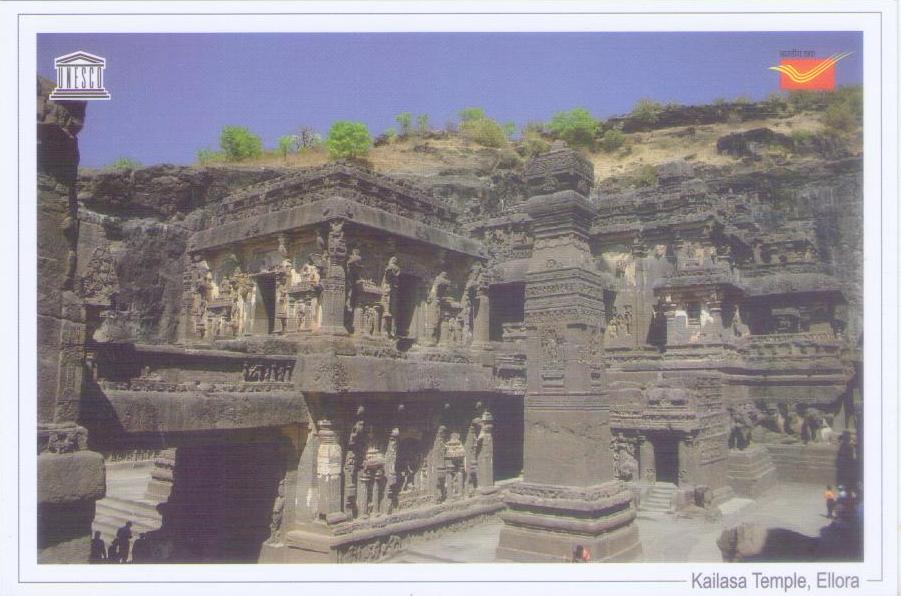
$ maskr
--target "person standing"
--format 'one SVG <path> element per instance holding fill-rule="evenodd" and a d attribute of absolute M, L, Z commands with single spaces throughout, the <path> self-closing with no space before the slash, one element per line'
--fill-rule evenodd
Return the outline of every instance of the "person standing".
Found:
<path fill-rule="evenodd" d="M 583 545 L 578 545 L 573 548 L 572 559 L 572 563 L 582 563 L 582 557 Z"/>
<path fill-rule="evenodd" d="M 119 558 L 119 538 L 114 538 L 109 547 L 108 552 L 106 559 L 107 563 L 117 563 Z"/>
<path fill-rule="evenodd" d="M 126 524 L 118 529 L 116 537 L 118 541 L 118 562 L 123 563 L 127 562 L 129 554 L 130 541 L 132 537 L 132 533 L 131 529 L 133 522 L 128 520 Z"/>
<path fill-rule="evenodd" d="M 141 533 L 135 542 L 132 548 L 132 563 L 143 563 L 147 562 L 149 558 L 148 553 L 149 545 L 149 541 L 145 533 Z"/>
<path fill-rule="evenodd" d="M 836 502 L 836 515 L 839 517 L 844 518 L 846 514 L 850 511 L 848 492 L 844 485 L 838 485 L 838 492 Z"/>
<path fill-rule="evenodd" d="M 107 554 L 105 542 L 102 540 L 100 531 L 95 531 L 91 544 L 90 555 L 89 562 L 93 564 L 101 563 L 106 560 Z"/>
<path fill-rule="evenodd" d="M 835 494 L 832 490 L 831 485 L 827 485 L 826 489 L 824 493 L 824 497 L 826 502 L 827 512 L 827 518 L 834 518 L 834 510 L 836 501 Z"/>

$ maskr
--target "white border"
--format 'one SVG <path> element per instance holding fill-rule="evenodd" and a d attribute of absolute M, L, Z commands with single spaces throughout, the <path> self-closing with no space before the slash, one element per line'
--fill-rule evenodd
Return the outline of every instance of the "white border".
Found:
<path fill-rule="evenodd" d="M 443 2 L 426 4 L 353 2 L 349 3 L 120 3 L 116 2 L 7 4 L 0 9 L 7 89 L 15 89 L 16 72 L 8 73 L 18 51 L 20 188 L 16 190 L 15 152 L 11 142 L 3 142 L 2 183 L 10 202 L 18 195 L 19 243 L 10 205 L 0 238 L 6 256 L 19 251 L 20 281 L 18 301 L 20 333 L 17 355 L 12 341 L 4 342 L 4 379 L 19 379 L 22 396 L 35 395 L 36 258 L 35 228 L 35 137 L 34 112 L 35 34 L 39 32 L 87 32 L 488 31 L 639 31 L 860 30 L 864 32 L 865 146 L 864 180 L 865 198 L 865 474 L 867 526 L 864 564 L 779 564 L 743 566 L 741 573 L 835 570 L 878 579 L 883 564 L 883 583 L 864 582 L 859 594 L 896 593 L 897 535 L 897 366 L 898 311 L 897 172 L 897 14 L 894 2 L 789 2 L 643 2 L 620 7 L 607 3 L 509 3 Z M 414 580 L 435 581 L 516 579 L 530 582 L 605 579 L 687 579 L 693 571 L 737 572 L 736 566 L 697 564 L 523 565 L 308 565 L 96 567 L 36 565 L 34 460 L 35 407 L 17 409 L 11 381 L 2 402 L 3 490 L 2 593 L 43 594 L 155 593 L 162 590 L 198 594 L 248 591 L 253 585 L 190 584 L 17 585 L 17 539 L 21 541 L 21 579 L 25 581 L 142 580 L 288 581 L 297 580 Z M 272 593 L 325 593 L 363 590 L 367 593 L 418 594 L 512 590 L 523 593 L 543 593 L 556 587 L 570 593 L 679 593 L 691 591 L 686 584 L 462 584 L 266 584 L 263 588 Z M 447 14 L 223 16 L 179 15 L 106 16 L 81 15 L 21 17 L 21 46 L 17 47 L 17 12 L 45 13 L 240 12 L 548 12 L 595 11 L 876 11 L 880 14 L 744 14 L 620 15 L 553 14 L 451 15 Z M 2 94 L 3 130 L 7 141 L 17 132 L 13 93 Z M 5 280 L 16 279 L 14 258 L 3 259 Z M 16 465 L 22 479 L 21 512 L 16 511 Z M 879 518 L 879 468 L 884 468 L 882 514 Z M 16 337 L 14 320 L 3 320 L 5 337 Z M 16 445 L 15 416 L 21 416 L 21 445 Z M 8 312 L 15 312 L 11 291 L 3 295 Z M 19 516 L 25 533 L 16 536 Z M 879 545 L 881 516 L 884 542 Z M 874 398 L 881 386 L 882 402 Z"/>

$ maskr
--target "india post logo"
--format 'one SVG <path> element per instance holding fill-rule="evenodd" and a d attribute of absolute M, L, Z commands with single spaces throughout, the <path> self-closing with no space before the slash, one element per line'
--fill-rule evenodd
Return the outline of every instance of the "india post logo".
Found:
<path fill-rule="evenodd" d="M 82 51 L 78 51 L 56 58 L 54 62 L 57 73 L 57 85 L 50 95 L 50 100 L 110 100 L 110 94 L 103 86 L 103 73 L 107 63 L 104 58 Z"/>
<path fill-rule="evenodd" d="M 835 88 L 835 65 L 841 60 L 851 55 L 853 52 L 841 52 L 824 59 L 805 57 L 783 57 L 778 66 L 772 66 L 768 69 L 780 72 L 780 88 L 790 90 L 831 90 Z"/>

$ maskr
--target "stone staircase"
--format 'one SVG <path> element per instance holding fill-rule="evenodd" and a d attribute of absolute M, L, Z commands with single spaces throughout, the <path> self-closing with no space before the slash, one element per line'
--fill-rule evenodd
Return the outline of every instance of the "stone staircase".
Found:
<path fill-rule="evenodd" d="M 673 497 L 677 489 L 676 485 L 671 483 L 657 482 L 650 487 L 648 493 L 640 500 L 640 511 L 663 513 L 668 513 L 672 512 L 672 505 Z"/>
<path fill-rule="evenodd" d="M 134 540 L 143 532 L 147 532 L 161 528 L 162 519 L 156 508 L 158 502 L 147 499 L 129 499 L 113 496 L 109 496 L 97 502 L 92 531 L 100 531 L 103 539 L 108 547 L 116 535 L 117 530 L 128 521 L 133 521 L 132 531 Z"/>

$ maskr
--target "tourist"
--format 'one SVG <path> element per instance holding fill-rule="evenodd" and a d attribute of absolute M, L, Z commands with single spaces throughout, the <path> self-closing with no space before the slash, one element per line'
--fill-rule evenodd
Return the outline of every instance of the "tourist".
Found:
<path fill-rule="evenodd" d="M 132 535 L 131 526 L 132 528 L 133 522 L 128 520 L 125 525 L 119 528 L 116 535 L 118 542 L 118 561 L 122 563 L 127 562 L 129 554 L 129 546 Z"/>
<path fill-rule="evenodd" d="M 119 538 L 114 538 L 109 547 L 107 556 L 106 561 L 109 563 L 114 563 L 118 562 L 119 556 Z"/>
<path fill-rule="evenodd" d="M 149 547 L 149 541 L 145 533 L 141 533 L 135 542 L 132 549 L 132 563 L 144 563 L 148 561 Z"/>
<path fill-rule="evenodd" d="M 574 563 L 581 563 L 583 559 L 583 552 L 584 548 L 582 545 L 578 545 L 573 548 L 572 561 Z"/>
<path fill-rule="evenodd" d="M 102 540 L 100 531 L 95 531 L 94 536 L 91 542 L 90 555 L 89 562 L 93 564 L 102 562 L 107 559 L 107 554 L 105 542 Z"/>
<path fill-rule="evenodd" d="M 833 518 L 834 514 L 835 502 L 835 494 L 832 490 L 831 485 L 827 485 L 826 489 L 824 493 L 824 497 L 826 502 L 827 512 L 827 518 Z"/>

